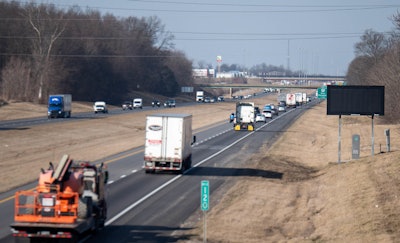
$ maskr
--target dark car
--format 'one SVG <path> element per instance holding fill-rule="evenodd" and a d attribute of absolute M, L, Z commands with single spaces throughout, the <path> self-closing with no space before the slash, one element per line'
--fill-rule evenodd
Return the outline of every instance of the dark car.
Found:
<path fill-rule="evenodd" d="M 153 100 L 152 103 L 152 107 L 156 107 L 154 106 L 160 107 L 161 103 L 159 100 Z"/>
<path fill-rule="evenodd" d="M 125 101 L 122 105 L 122 109 L 125 110 L 129 109 L 132 110 L 132 102 L 128 101 Z"/>
<path fill-rule="evenodd" d="M 174 99 L 170 99 L 168 100 L 164 103 L 164 107 L 170 107 L 168 108 L 175 107 L 176 107 L 176 104 Z"/>

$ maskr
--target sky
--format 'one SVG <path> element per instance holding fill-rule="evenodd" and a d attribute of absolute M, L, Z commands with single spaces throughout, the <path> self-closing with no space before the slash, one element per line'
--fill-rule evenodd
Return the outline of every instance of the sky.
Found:
<path fill-rule="evenodd" d="M 378 32 L 388 32 L 394 29 L 391 17 L 400 13 L 400 2 L 396 0 L 339 0 L 333 1 L 309 0 L 248 0 L 244 1 L 234 0 L 81 0 L 37 0 L 32 2 L 52 3 L 61 8 L 66 8 L 76 5 L 84 9 L 88 8 L 97 10 L 103 13 L 110 13 L 117 17 L 144 17 L 157 16 L 165 26 L 165 30 L 174 35 L 175 49 L 184 52 L 187 58 L 193 61 L 193 65 L 195 69 L 201 64 L 209 64 L 217 68 L 217 55 L 222 58 L 221 64 L 236 64 L 249 68 L 255 65 L 264 63 L 267 65 L 282 66 L 293 71 L 302 71 L 309 75 L 317 74 L 345 76 L 349 64 L 355 58 L 354 51 L 354 46 L 366 30 L 371 29 Z"/>

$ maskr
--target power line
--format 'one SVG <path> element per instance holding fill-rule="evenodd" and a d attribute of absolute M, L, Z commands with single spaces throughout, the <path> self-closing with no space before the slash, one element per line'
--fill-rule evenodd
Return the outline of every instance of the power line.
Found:
<path fill-rule="evenodd" d="M 172 2 L 156 1 L 141 1 L 143 2 L 179 4 L 183 4 L 187 5 L 189 4 L 196 5 L 209 6 L 211 7 L 215 5 L 223 6 L 244 7 L 276 7 L 285 8 L 285 10 L 256 9 L 250 10 L 243 9 L 235 10 L 230 10 L 226 9 L 222 10 L 201 10 L 197 9 L 193 10 L 183 9 L 184 10 L 174 9 L 144 8 L 127 8 L 105 7 L 93 6 L 89 8 L 95 9 L 115 10 L 122 11 L 140 11 L 163 12 L 188 13 L 256 13 L 298 13 L 321 12 L 353 11 L 366 10 L 371 10 L 393 8 L 400 7 L 400 5 L 326 5 L 328 6 L 320 5 L 260 5 L 232 4 L 203 3 Z M 87 8 L 88 6 L 83 7 L 78 5 L 57 4 L 51 4 L 53 5 L 67 7 L 74 7 Z M 293 8 L 304 8 L 302 9 L 297 9 L 287 10 L 288 7 Z M 32 2 L 15 1 L 21 3 L 30 3 Z M 319 8 L 317 9 L 303 9 L 305 8 Z"/>
<path fill-rule="evenodd" d="M 278 7 L 309 8 L 344 8 L 342 7 L 351 8 L 362 8 L 367 7 L 384 8 L 388 8 L 399 7 L 400 5 L 396 4 L 396 5 L 392 4 L 388 5 L 389 4 L 376 4 L 368 5 L 370 4 L 354 5 L 292 5 L 288 4 L 284 5 L 274 4 L 248 4 L 226 3 L 194 2 L 172 1 L 166 1 L 146 0 L 128 0 L 133 2 L 156 3 L 168 4 L 187 5 L 191 5 L 210 6 L 243 7 Z"/>

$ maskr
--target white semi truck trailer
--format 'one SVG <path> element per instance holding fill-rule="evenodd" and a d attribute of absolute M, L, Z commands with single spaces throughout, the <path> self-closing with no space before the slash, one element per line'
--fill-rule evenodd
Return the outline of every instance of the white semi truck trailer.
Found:
<path fill-rule="evenodd" d="M 144 168 L 146 173 L 153 173 L 157 171 L 174 171 L 182 173 L 187 169 L 191 167 L 192 159 L 192 145 L 195 141 L 195 136 L 192 137 L 192 115 L 188 114 L 153 114 L 147 116 L 146 121 L 145 152 L 144 150 Z"/>

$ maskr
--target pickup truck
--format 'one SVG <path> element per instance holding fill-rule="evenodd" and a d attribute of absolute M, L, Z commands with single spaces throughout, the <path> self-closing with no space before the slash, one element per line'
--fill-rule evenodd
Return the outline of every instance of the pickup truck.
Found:
<path fill-rule="evenodd" d="M 174 99 L 170 99 L 168 100 L 164 103 L 164 107 L 168 108 L 175 107 L 176 107 L 176 103 Z"/>

